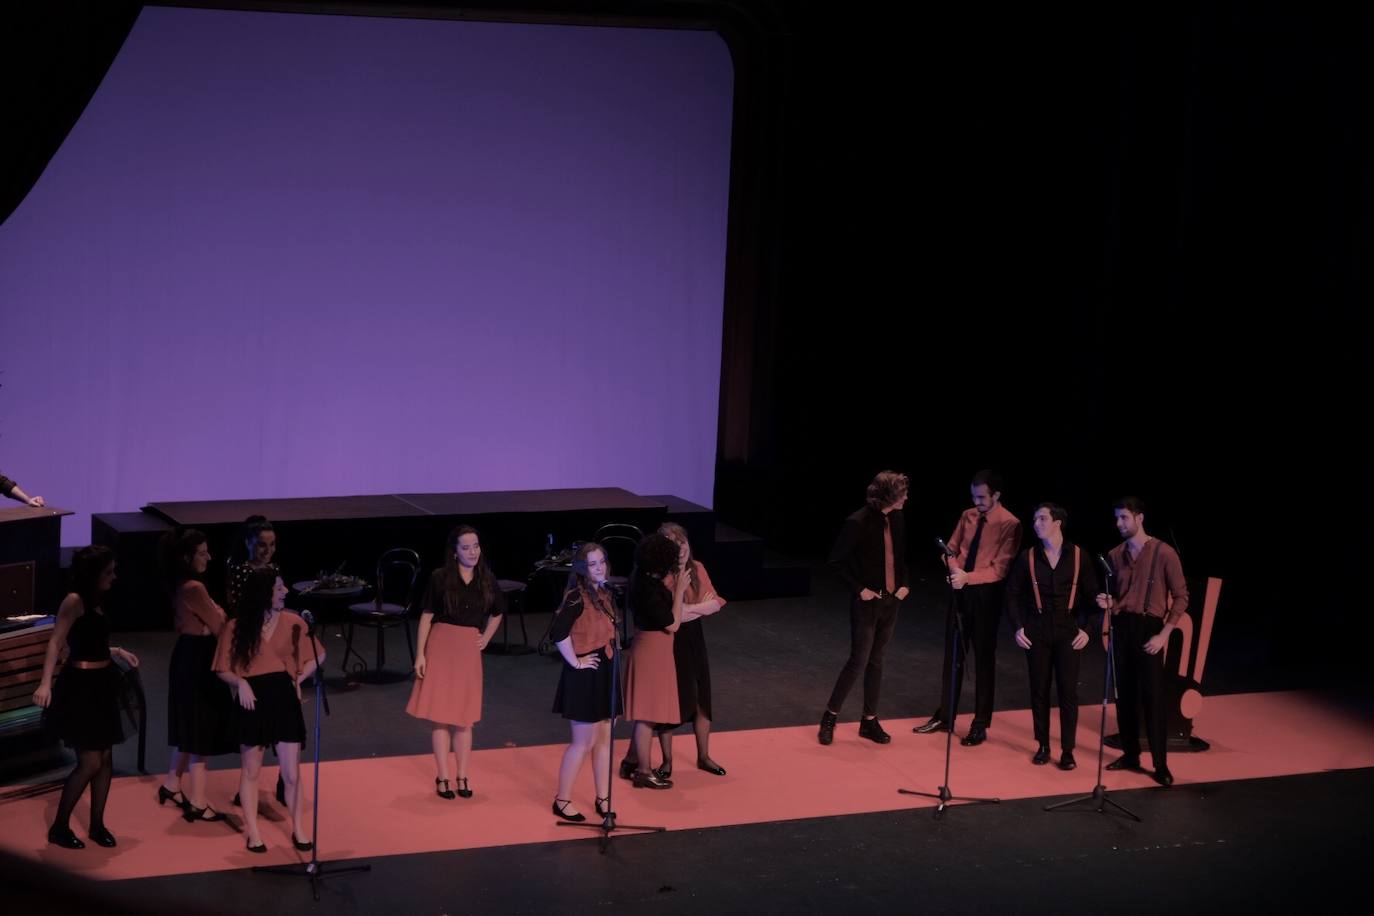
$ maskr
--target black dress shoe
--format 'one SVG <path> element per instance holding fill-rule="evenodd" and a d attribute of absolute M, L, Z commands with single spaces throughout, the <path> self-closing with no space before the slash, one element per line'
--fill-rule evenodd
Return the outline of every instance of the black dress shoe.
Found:
<path fill-rule="evenodd" d="M 826 711 L 822 716 L 818 733 L 818 740 L 821 745 L 830 745 L 833 741 L 834 731 L 837 721 L 837 714 Z"/>
<path fill-rule="evenodd" d="M 1076 768 L 1076 762 L 1072 750 L 1063 750 L 1058 765 L 1059 769 L 1065 771 L 1069 771 Z"/>
<path fill-rule="evenodd" d="M 668 760 L 658 768 L 654 768 L 652 772 L 662 780 L 666 780 L 670 779 L 672 772 L 672 761 Z"/>
<path fill-rule="evenodd" d="M 1142 772 L 1139 757 L 1122 756 L 1106 765 L 1105 770 L 1114 771 L 1126 770 L 1134 772 Z"/>
<path fill-rule="evenodd" d="M 204 821 L 209 822 L 225 821 L 225 815 L 216 811 L 208 804 L 202 808 L 196 808 L 188 803 L 183 810 L 182 818 L 188 822 Z"/>
<path fill-rule="evenodd" d="M 585 822 L 586 816 L 579 812 L 568 814 L 567 807 L 571 804 L 571 800 L 567 800 L 555 798 L 552 804 L 552 810 L 556 817 L 564 821 L 576 823 Z"/>
<path fill-rule="evenodd" d="M 1048 745 L 1041 744 L 1032 758 L 1032 763 L 1037 766 L 1042 766 L 1047 764 L 1050 759 L 1050 751 Z"/>
<path fill-rule="evenodd" d="M 457 781 L 458 782 L 457 795 L 464 799 L 473 797 L 473 792 L 469 787 L 468 782 L 468 778 L 464 777 L 460 777 Z"/>
<path fill-rule="evenodd" d="M 944 721 L 937 716 L 932 716 L 925 724 L 918 726 L 912 728 L 913 733 L 922 734 L 928 734 L 943 730 L 947 730 L 948 726 Z"/>
<path fill-rule="evenodd" d="M 295 849 L 304 852 L 312 851 L 314 847 L 312 841 L 307 841 L 299 840 L 293 832 L 292 837 L 292 842 Z"/>
<path fill-rule="evenodd" d="M 451 800 L 455 798 L 456 794 L 450 787 L 450 781 L 446 779 L 435 778 L 436 796 L 446 800 Z"/>
<path fill-rule="evenodd" d="M 106 848 L 115 848 L 117 844 L 116 839 L 112 833 L 103 825 L 92 828 L 88 834 L 89 838 L 100 846 Z"/>
<path fill-rule="evenodd" d="M 1169 787 L 1173 785 L 1174 780 L 1170 771 L 1166 768 L 1159 768 L 1153 772 L 1152 777 L 1155 782 L 1164 787 Z"/>
<path fill-rule="evenodd" d="M 85 843 L 79 839 L 69 827 L 59 828 L 55 826 L 48 831 L 48 839 L 49 843 L 70 849 L 81 849 L 85 847 Z"/>
<path fill-rule="evenodd" d="M 246 848 L 248 852 L 258 854 L 265 854 L 267 851 L 267 847 L 265 843 L 260 843 L 255 846 L 251 844 L 251 842 L 246 840 Z"/>
<path fill-rule="evenodd" d="M 717 776 L 726 776 L 726 770 L 708 758 L 704 760 L 699 759 L 697 763 L 697 767 L 702 770 Z"/>
<path fill-rule="evenodd" d="M 170 801 L 176 806 L 183 809 L 188 806 L 188 802 L 181 790 L 171 791 L 167 790 L 164 786 L 159 786 L 157 796 L 159 806 Z"/>
<path fill-rule="evenodd" d="M 609 809 L 610 799 L 609 797 L 597 797 L 595 801 L 595 809 L 598 817 L 606 818 L 607 816 L 614 817 L 614 813 Z"/>
<path fill-rule="evenodd" d="M 869 719 L 862 719 L 858 731 L 859 736 L 883 745 L 890 743 L 891 737 L 881 726 L 878 720 L 874 717 Z"/>
<path fill-rule="evenodd" d="M 619 776 L 623 779 L 631 779 L 638 766 L 637 761 L 626 758 L 621 761 L 619 768 Z"/>
<path fill-rule="evenodd" d="M 971 726 L 967 734 L 960 742 L 962 746 L 969 747 L 976 746 L 987 740 L 987 733 L 984 726 Z"/>
<path fill-rule="evenodd" d="M 635 772 L 632 783 L 634 788 L 647 788 L 659 790 L 670 789 L 673 784 L 670 780 L 666 780 L 659 777 L 654 773 L 640 770 Z"/>

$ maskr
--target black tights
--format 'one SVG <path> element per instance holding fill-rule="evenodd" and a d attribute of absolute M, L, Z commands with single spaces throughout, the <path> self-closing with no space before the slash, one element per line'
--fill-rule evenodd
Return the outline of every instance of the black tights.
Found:
<path fill-rule="evenodd" d="M 112 780 L 112 747 L 102 749 L 77 751 L 77 763 L 65 782 L 53 826 L 62 829 L 69 829 L 70 816 L 83 791 L 89 784 L 91 791 L 91 805 L 90 830 L 94 831 L 104 826 L 103 816 Z"/>

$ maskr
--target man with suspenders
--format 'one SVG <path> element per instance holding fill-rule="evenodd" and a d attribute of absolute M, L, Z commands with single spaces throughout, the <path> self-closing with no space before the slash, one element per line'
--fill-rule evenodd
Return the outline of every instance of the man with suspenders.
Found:
<path fill-rule="evenodd" d="M 1042 503 L 1034 510 L 1032 526 L 1039 543 L 1016 556 L 1007 584 L 1007 610 L 1011 619 L 1017 645 L 1026 650 L 1029 671 L 1032 715 L 1037 749 L 1031 763 L 1042 766 L 1050 761 L 1050 690 L 1052 678 L 1057 685 L 1060 720 L 1061 755 L 1058 767 L 1068 771 L 1076 767 L 1074 755 L 1078 713 L 1077 684 L 1082 650 L 1088 643 L 1088 617 L 1095 612 L 1095 600 L 1099 586 L 1092 558 L 1077 545 L 1065 541 L 1062 531 L 1068 512 L 1054 503 Z"/>
<path fill-rule="evenodd" d="M 1148 535 L 1144 527 L 1144 505 L 1137 497 L 1124 497 L 1113 506 L 1117 529 L 1124 542 L 1108 554 L 1114 577 L 1114 594 L 1098 594 L 1097 604 L 1112 614 L 1115 627 L 1114 650 L 1117 690 L 1117 715 L 1123 755 L 1106 769 L 1140 771 L 1140 727 L 1137 706 L 1143 706 L 1147 736 L 1154 765 L 1153 779 L 1162 786 L 1171 786 L 1174 780 L 1167 766 L 1167 740 L 1163 656 L 1171 633 L 1187 610 L 1189 597 L 1178 553 L 1169 545 Z"/>

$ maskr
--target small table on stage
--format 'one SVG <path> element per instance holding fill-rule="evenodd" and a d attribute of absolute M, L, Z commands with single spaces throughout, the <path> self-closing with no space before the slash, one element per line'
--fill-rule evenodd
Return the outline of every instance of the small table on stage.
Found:
<path fill-rule="evenodd" d="M 318 580 L 305 580 L 291 584 L 291 588 L 299 596 L 316 604 L 318 610 L 342 608 L 342 612 L 335 621 L 339 627 L 339 638 L 345 638 L 344 628 L 348 612 L 348 606 L 366 594 L 370 587 L 365 584 L 341 588 L 316 588 Z M 369 668 L 365 659 L 355 650 L 351 654 L 357 656 L 358 660 L 351 672 L 349 668 L 349 654 L 345 653 L 341 666 L 348 690 L 359 686 L 357 678 Z"/>

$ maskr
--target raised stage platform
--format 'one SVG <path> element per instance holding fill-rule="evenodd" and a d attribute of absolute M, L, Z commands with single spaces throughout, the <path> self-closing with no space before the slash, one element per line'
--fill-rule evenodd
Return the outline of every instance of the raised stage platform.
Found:
<path fill-rule="evenodd" d="M 208 535 L 214 560 L 206 579 L 213 595 L 222 593 L 226 559 L 243 520 L 254 514 L 269 518 L 278 532 L 278 561 L 290 581 L 315 577 L 319 572 L 340 570 L 370 579 L 377 557 L 386 549 L 405 546 L 418 552 L 427 570 L 441 563 L 445 537 L 453 527 L 464 522 L 479 529 L 488 561 L 501 579 L 526 579 L 552 542 L 556 550 L 592 538 L 604 524 L 623 523 L 650 532 L 667 519 L 686 527 L 698 557 L 708 564 L 721 591 L 739 599 L 807 594 L 810 586 L 809 568 L 766 553 L 762 540 L 717 524 L 712 510 L 674 496 L 641 496 L 618 487 L 545 490 L 390 494 L 274 499 L 153 502 L 136 513 L 109 513 L 92 516 L 92 542 L 113 547 L 121 558 L 121 574 L 108 606 L 118 628 L 156 628 L 170 624 L 170 605 L 160 585 L 157 546 L 162 535 L 176 527 L 198 527 Z"/>

